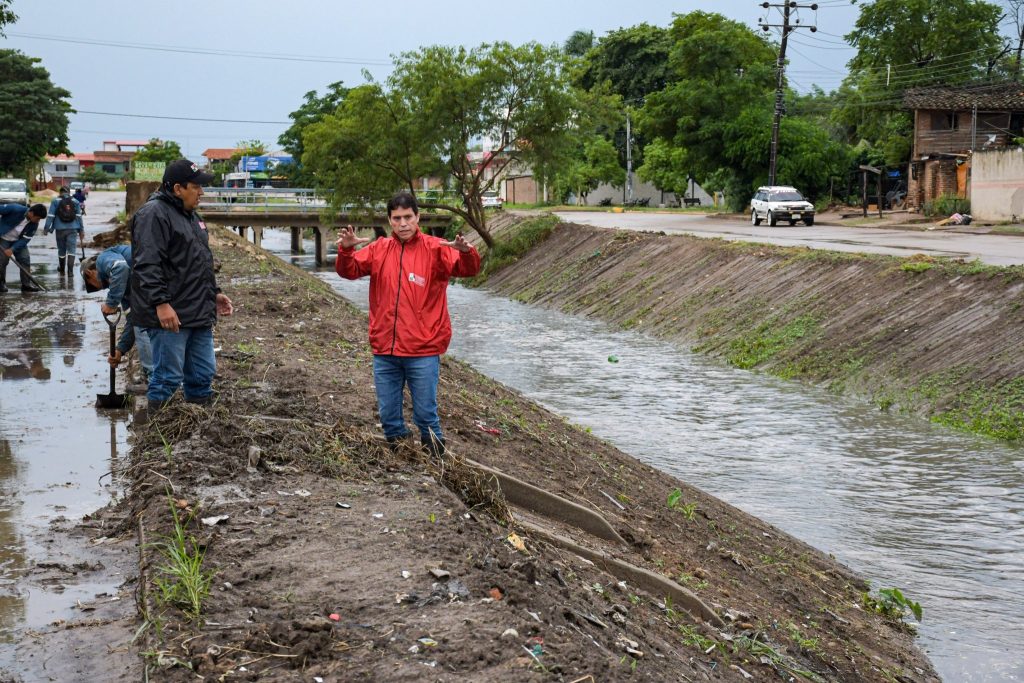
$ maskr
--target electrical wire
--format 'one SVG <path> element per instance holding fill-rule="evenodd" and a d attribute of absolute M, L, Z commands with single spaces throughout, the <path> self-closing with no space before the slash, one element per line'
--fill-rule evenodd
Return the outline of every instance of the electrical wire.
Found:
<path fill-rule="evenodd" d="M 189 121 L 200 122 L 231 123 L 258 124 L 269 125 L 291 125 L 295 121 L 270 121 L 248 120 L 223 119 L 199 117 L 187 117 L 156 115 L 137 114 L 110 112 L 101 112 L 77 109 L 74 113 L 82 114 L 136 118 Z"/>
<path fill-rule="evenodd" d="M 71 37 L 21 33 L 8 31 L 6 35 L 10 37 L 94 46 L 176 53 L 281 61 L 369 66 L 393 66 L 393 61 L 373 60 L 339 57 L 312 56 L 259 52 L 251 52 L 150 44 L 145 44 L 110 41 L 104 41 Z"/>

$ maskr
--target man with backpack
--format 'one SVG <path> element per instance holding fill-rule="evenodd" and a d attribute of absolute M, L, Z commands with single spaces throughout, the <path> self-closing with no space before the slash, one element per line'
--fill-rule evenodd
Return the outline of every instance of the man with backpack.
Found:
<path fill-rule="evenodd" d="M 38 227 L 39 221 L 46 216 L 46 208 L 41 204 L 36 204 L 30 207 L 14 203 L 0 204 L 0 294 L 8 291 L 6 284 L 6 273 L 9 260 L 12 258 L 25 269 L 20 272 L 22 292 L 34 292 L 40 290 L 25 273 L 32 266 L 27 245 Z"/>
<path fill-rule="evenodd" d="M 59 196 L 53 199 L 50 205 L 44 228 L 44 235 L 56 231 L 56 238 L 58 253 L 59 274 L 62 278 L 66 275 L 73 276 L 76 250 L 78 239 L 84 239 L 84 229 L 81 206 L 70 194 L 69 187 L 61 187 Z"/>

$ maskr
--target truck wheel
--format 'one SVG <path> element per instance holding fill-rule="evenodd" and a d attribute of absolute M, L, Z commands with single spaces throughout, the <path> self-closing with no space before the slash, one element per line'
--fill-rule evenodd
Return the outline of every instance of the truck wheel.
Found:
<path fill-rule="evenodd" d="M 752 225 L 757 226 L 761 225 L 761 219 L 757 215 L 756 211 L 752 210 L 751 215 L 751 221 Z"/>
<path fill-rule="evenodd" d="M 777 224 L 777 220 L 773 213 L 770 210 L 767 215 L 768 225 L 774 228 Z"/>
<path fill-rule="evenodd" d="M 813 226 L 814 222 L 814 217 L 812 216 L 808 216 L 803 219 L 804 224 L 809 227 L 809 226 Z"/>

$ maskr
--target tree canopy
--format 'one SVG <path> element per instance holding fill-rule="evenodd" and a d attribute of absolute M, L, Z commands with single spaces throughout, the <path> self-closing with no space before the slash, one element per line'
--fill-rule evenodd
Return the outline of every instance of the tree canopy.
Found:
<path fill-rule="evenodd" d="M 447 210 L 460 216 L 491 246 L 480 194 L 492 188 L 501 172 L 517 164 L 532 167 L 536 175 L 549 178 L 571 148 L 568 132 L 576 112 L 574 94 L 569 86 L 564 52 L 534 43 L 517 46 L 501 42 L 473 48 L 432 46 L 401 54 L 390 77 L 383 84 L 372 82 L 349 90 L 336 111 L 307 126 L 302 135 L 304 151 L 301 162 L 322 186 L 332 188 L 334 206 L 352 202 L 366 205 L 383 200 L 400 188 L 417 194 L 423 178 L 441 178 L 450 181 L 450 198 L 421 200 L 422 208 Z M 470 154 L 475 141 L 486 138 L 492 150 L 478 155 Z"/>
<path fill-rule="evenodd" d="M 168 163 L 183 158 L 183 154 L 179 144 L 174 141 L 163 141 L 157 138 L 151 138 L 147 144 L 134 155 L 133 161 L 156 162 L 164 162 Z"/>
<path fill-rule="evenodd" d="M 18 17 L 13 12 L 10 8 L 12 0 L 0 0 L 0 37 L 6 37 L 3 29 L 5 25 L 12 24 L 17 21 Z"/>
<path fill-rule="evenodd" d="M 68 153 L 68 114 L 73 111 L 68 101 L 71 93 L 52 84 L 48 70 L 39 65 L 40 59 L 29 57 L 16 50 L 0 50 L 0 112 L 0 173 L 17 171 L 49 154 Z"/>

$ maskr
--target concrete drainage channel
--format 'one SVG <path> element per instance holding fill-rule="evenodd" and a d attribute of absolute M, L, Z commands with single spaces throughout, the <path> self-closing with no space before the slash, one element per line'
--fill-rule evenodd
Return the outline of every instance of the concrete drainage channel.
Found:
<path fill-rule="evenodd" d="M 725 628 L 725 622 L 695 594 L 668 578 L 570 539 L 549 528 L 515 515 L 516 524 L 532 534 L 552 544 L 575 554 L 617 578 L 645 591 L 657 600 L 671 599 L 673 605 L 685 611 L 694 622 L 706 621 L 719 628 Z M 482 480 L 493 487 L 494 492 L 502 496 L 508 504 L 575 528 L 597 538 L 610 542 L 626 550 L 630 546 L 603 516 L 595 511 L 525 482 L 493 468 L 467 459 L 466 464 L 482 475 Z"/>

